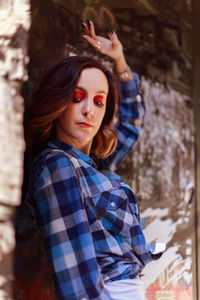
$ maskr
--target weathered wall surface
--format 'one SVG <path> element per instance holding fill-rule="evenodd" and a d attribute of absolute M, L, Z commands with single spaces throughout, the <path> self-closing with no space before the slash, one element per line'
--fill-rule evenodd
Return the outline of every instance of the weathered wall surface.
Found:
<path fill-rule="evenodd" d="M 194 230 L 194 217 L 193 204 L 188 202 L 191 198 L 190 192 L 193 192 L 194 176 L 194 139 L 193 112 L 187 96 L 171 89 L 167 91 L 163 85 L 143 79 L 142 82 L 143 92 L 146 100 L 147 112 L 144 132 L 135 148 L 123 164 L 118 171 L 129 182 L 139 199 L 142 212 L 141 217 L 141 221 L 148 243 L 158 241 L 167 243 L 167 248 L 164 254 L 160 260 L 145 267 L 143 281 L 147 290 L 148 300 L 163 299 L 185 299 L 193 299 L 192 284 L 192 251 L 195 251 Z"/>
<path fill-rule="evenodd" d="M 15 206 L 20 203 L 22 178 L 24 142 L 23 137 L 23 128 L 22 124 L 23 116 L 23 99 L 20 94 L 21 82 L 27 80 L 26 64 L 28 59 L 26 54 L 27 46 L 27 38 L 30 21 L 29 14 L 29 4 L 28 0 L 23 0 L 19 1 L 15 0 L 4 0 L 0 2 L 0 94 L 0 299 L 6 299 L 7 300 L 12 298 L 11 283 L 13 279 L 12 270 L 12 254 L 15 244 L 15 236 L 12 221 Z"/>
<path fill-rule="evenodd" d="M 196 231 L 196 288 L 197 286 L 196 293 L 196 298 L 199 299 L 200 297 L 200 275 L 199 277 L 200 271 L 200 138 L 199 140 L 200 134 L 200 117 L 199 119 L 200 113 L 200 81 L 199 77 L 200 71 L 200 3 L 198 0 L 194 0 L 193 3 L 193 16 L 192 14 L 194 32 L 193 33 L 193 54 L 194 60 L 193 85 L 193 95 L 195 104 L 194 107 L 195 131 L 195 148 L 196 152 L 195 161 L 195 181 L 196 185 L 195 190 L 195 195 L 196 199 L 195 204 L 195 209 L 196 215 L 195 213 Z"/>
<path fill-rule="evenodd" d="M 29 48 L 30 61 L 29 68 L 30 78 L 23 88 L 23 93 L 27 102 L 37 83 L 47 69 L 68 55 L 79 54 L 96 55 L 95 51 L 81 38 L 81 22 L 91 18 L 95 22 L 98 34 L 106 34 L 110 28 L 117 30 L 118 35 L 124 46 L 127 59 L 132 69 L 142 76 L 142 86 L 147 104 L 147 113 L 145 130 L 143 135 L 133 151 L 120 167 L 118 171 L 133 188 L 139 199 L 142 212 L 141 221 L 148 241 L 163 241 L 167 243 L 167 248 L 166 252 L 160 261 L 147 267 L 143 278 L 147 291 L 149 300 L 161 299 L 180 300 L 192 300 L 192 253 L 194 238 L 193 205 L 190 201 L 193 190 L 194 176 L 194 148 L 193 105 L 191 94 L 192 66 L 192 43 L 191 4 L 190 0 L 165 1 L 161 0 L 125 0 L 121 1 L 113 0 L 31 0 L 31 7 L 32 22 L 30 31 Z M 28 300 L 34 299 L 35 291 L 39 295 L 42 280 L 36 279 L 33 284 L 29 283 Z M 50 299 L 50 293 L 47 286 L 41 295 L 41 299 Z M 103 55 L 97 57 L 110 67 L 110 63 Z M 25 280 L 21 286 L 27 288 Z"/>

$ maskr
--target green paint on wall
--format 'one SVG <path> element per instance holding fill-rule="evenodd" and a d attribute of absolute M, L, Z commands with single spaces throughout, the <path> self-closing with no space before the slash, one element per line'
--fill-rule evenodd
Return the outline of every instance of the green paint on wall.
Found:
<path fill-rule="evenodd" d="M 157 14 L 156 11 L 151 5 L 148 1 L 149 0 L 138 0 L 148 11 L 155 15 Z"/>
<path fill-rule="evenodd" d="M 84 1 L 87 6 L 91 6 L 93 4 L 99 4 L 100 2 L 100 0 L 84 0 Z"/>

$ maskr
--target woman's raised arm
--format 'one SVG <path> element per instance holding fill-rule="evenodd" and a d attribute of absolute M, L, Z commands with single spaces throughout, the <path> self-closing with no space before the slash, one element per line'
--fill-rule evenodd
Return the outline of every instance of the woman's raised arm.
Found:
<path fill-rule="evenodd" d="M 109 39 L 101 36 L 96 36 L 94 25 L 92 21 L 88 21 L 87 24 L 83 22 L 83 29 L 84 33 L 83 37 L 99 52 L 106 55 L 112 59 L 114 64 L 114 71 L 118 76 L 121 81 L 128 81 L 132 79 L 132 74 L 126 62 L 126 60 L 123 51 L 123 47 L 117 36 L 115 32 L 109 32 L 108 35 Z"/>
<path fill-rule="evenodd" d="M 123 47 L 115 32 L 108 32 L 108 38 L 101 37 L 96 35 L 94 25 L 92 21 L 88 21 L 87 23 L 83 23 L 83 27 L 84 33 L 83 37 L 99 52 L 106 55 L 111 58 L 114 64 L 114 72 L 119 80 L 121 87 L 121 101 L 119 101 L 119 119 L 115 130 L 118 137 L 118 142 L 115 152 L 107 158 L 101 161 L 101 165 L 102 169 L 109 169 L 114 170 L 127 155 L 135 143 L 142 132 L 144 115 L 145 115 L 145 105 L 144 100 L 140 91 L 140 85 L 138 75 L 132 72 L 128 66 L 123 51 Z"/>

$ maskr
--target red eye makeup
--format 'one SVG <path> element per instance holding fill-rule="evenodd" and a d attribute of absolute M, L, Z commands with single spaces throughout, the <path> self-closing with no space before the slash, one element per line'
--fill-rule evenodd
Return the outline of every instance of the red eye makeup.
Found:
<path fill-rule="evenodd" d="M 73 99 L 80 99 L 80 100 L 84 99 L 85 95 L 85 93 L 81 91 L 78 91 L 78 90 L 74 92 Z"/>
<path fill-rule="evenodd" d="M 94 98 L 95 101 L 98 102 L 103 103 L 104 102 L 104 98 L 106 97 L 100 95 L 96 95 Z"/>

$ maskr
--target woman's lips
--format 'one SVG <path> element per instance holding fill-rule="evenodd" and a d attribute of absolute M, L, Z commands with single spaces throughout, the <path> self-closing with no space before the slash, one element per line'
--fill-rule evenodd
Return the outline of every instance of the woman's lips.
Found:
<path fill-rule="evenodd" d="M 90 128 L 94 126 L 89 123 L 85 122 L 80 122 L 76 124 L 78 124 L 78 125 L 84 128 Z"/>

